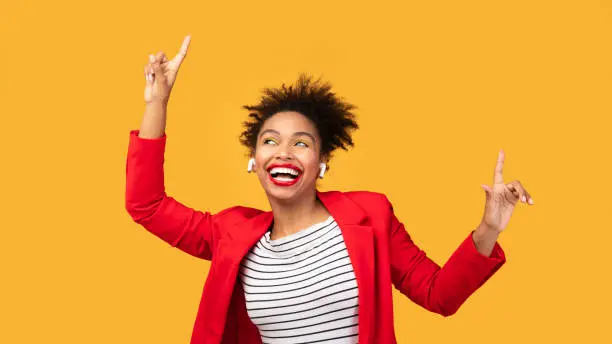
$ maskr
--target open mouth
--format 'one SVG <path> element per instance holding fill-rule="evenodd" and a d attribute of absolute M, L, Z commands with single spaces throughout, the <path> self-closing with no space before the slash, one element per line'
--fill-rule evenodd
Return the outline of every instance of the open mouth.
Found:
<path fill-rule="evenodd" d="M 280 166 L 278 165 L 274 165 L 270 167 L 269 166 L 268 171 L 271 181 L 277 185 L 282 186 L 289 186 L 295 184 L 300 178 L 302 174 L 301 170 L 295 166 L 291 165 Z"/>

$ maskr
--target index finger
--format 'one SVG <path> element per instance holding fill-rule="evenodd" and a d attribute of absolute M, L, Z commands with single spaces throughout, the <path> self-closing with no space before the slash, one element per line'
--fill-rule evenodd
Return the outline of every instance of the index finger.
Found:
<path fill-rule="evenodd" d="M 497 161 L 494 174 L 494 184 L 503 184 L 503 166 L 505 158 L 505 154 L 503 150 L 500 150 L 499 152 Z"/>
<path fill-rule="evenodd" d="M 174 58 L 173 60 L 180 66 L 186 55 L 190 44 L 191 36 L 189 35 L 184 38 L 181 48 L 180 49 L 180 50 Z"/>

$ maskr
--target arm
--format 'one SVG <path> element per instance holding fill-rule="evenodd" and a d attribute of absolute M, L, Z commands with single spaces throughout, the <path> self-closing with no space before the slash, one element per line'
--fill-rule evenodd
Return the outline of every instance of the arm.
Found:
<path fill-rule="evenodd" d="M 215 225 L 214 216 L 207 212 L 196 211 L 180 203 L 165 193 L 163 164 L 166 141 L 166 133 L 158 138 L 145 138 L 139 137 L 139 130 L 132 130 L 130 134 L 126 168 L 126 193 L 125 203 L 126 209 L 134 221 L 140 224 L 146 229 L 171 245 L 197 257 L 209 260 L 212 259 L 213 228 Z"/>
<path fill-rule="evenodd" d="M 404 226 L 393 213 L 393 208 L 388 202 L 391 216 L 390 227 L 390 253 L 392 280 L 397 289 L 416 303 L 428 310 L 445 316 L 453 315 L 470 295 L 474 292 L 500 268 L 505 263 L 505 255 L 499 244 L 495 242 L 490 256 L 485 256 L 477 250 L 473 237 L 473 232 L 461 243 L 443 267 L 441 267 L 427 257 L 425 252 L 415 245 L 406 231 Z"/>
<path fill-rule="evenodd" d="M 166 141 L 165 129 L 168 100 L 180 66 L 186 55 L 190 40 L 188 35 L 184 41 L 180 51 L 173 60 L 168 60 L 163 53 L 149 56 L 149 63 L 145 68 L 146 85 L 144 95 L 146 105 L 140 130 L 134 130 L 130 132 L 126 171 L 126 193 L 125 206 L 132 219 L 169 244 L 195 256 L 206 259 L 212 259 L 212 246 L 215 221 L 212 215 L 189 208 L 165 194 L 163 163 Z"/>

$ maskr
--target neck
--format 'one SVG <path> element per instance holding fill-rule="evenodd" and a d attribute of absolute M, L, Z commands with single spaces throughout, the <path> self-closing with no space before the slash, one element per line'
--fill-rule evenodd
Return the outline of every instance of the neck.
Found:
<path fill-rule="evenodd" d="M 316 223 L 324 221 L 330 214 L 316 197 L 316 190 L 313 190 L 307 194 L 301 196 L 298 200 L 288 201 L 280 200 L 269 198 L 269 202 L 274 216 L 274 222 L 271 235 L 271 239 L 278 239 L 282 237 L 296 233 Z"/>

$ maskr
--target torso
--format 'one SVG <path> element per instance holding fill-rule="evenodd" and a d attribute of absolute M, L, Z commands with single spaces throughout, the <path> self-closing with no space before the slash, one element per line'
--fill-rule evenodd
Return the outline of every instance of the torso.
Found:
<path fill-rule="evenodd" d="M 321 342 L 338 344 L 343 343 L 358 343 L 358 291 L 355 276 L 340 229 L 331 216 L 326 220 L 295 233 L 275 240 L 270 239 L 270 232 L 266 233 L 249 252 L 241 264 L 240 280 L 244 288 L 248 315 L 259 330 L 263 343 L 306 343 Z"/>

